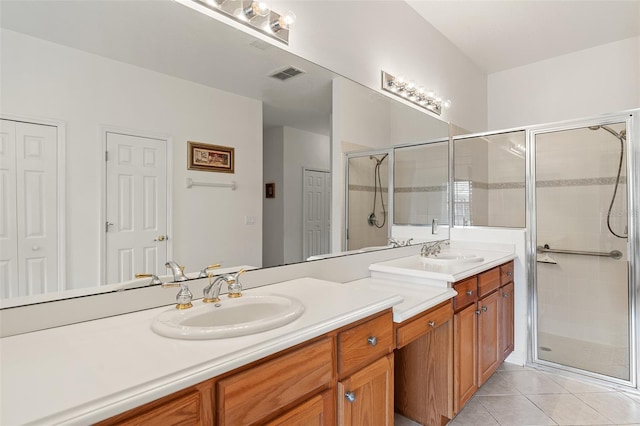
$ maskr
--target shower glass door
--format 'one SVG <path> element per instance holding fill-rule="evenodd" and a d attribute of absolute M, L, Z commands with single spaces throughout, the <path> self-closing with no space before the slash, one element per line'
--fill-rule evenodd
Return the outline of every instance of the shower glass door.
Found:
<path fill-rule="evenodd" d="M 633 380 L 631 360 L 631 312 L 627 245 L 628 215 L 626 121 L 613 122 L 599 122 L 579 127 L 532 133 L 535 174 L 534 214 L 536 255 L 534 293 L 535 334 L 533 352 L 533 361 L 622 384 L 630 384 Z"/>

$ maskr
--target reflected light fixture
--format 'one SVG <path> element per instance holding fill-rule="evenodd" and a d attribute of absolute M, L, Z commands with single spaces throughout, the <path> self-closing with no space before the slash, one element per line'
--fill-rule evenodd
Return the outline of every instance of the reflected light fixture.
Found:
<path fill-rule="evenodd" d="M 396 77 L 382 70 L 382 89 L 417 105 L 439 115 L 441 114 L 443 108 L 447 109 L 451 107 L 451 100 L 444 100 L 432 90 L 427 90 L 421 86 L 417 86 L 414 81 L 406 81 L 403 76 Z"/>
<path fill-rule="evenodd" d="M 204 6 L 211 10 L 224 14 L 224 15 L 259 31 L 288 45 L 290 26 L 296 21 L 296 16 L 293 12 L 289 11 L 283 14 L 278 14 L 271 9 L 267 1 L 249 0 L 191 0 L 194 2 Z"/>

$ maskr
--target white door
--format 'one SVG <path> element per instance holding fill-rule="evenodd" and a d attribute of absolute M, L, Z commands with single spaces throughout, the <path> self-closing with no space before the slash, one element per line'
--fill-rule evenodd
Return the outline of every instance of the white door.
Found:
<path fill-rule="evenodd" d="M 106 275 L 105 280 L 106 284 L 131 280 L 136 273 L 150 273 L 162 275 L 166 272 L 164 265 L 167 255 L 167 175 L 166 140 L 108 132 L 106 136 L 107 155 L 106 178 L 106 221 L 105 225 L 106 239 Z"/>
<path fill-rule="evenodd" d="M 51 126 L 5 120 L 1 120 L 0 168 L 1 172 L 0 195 L 2 202 L 0 210 L 0 234 L 2 254 L 0 261 L 0 279 L 1 297 L 6 298 L 39 294 L 58 290 L 58 253 L 57 156 L 57 128 Z"/>
<path fill-rule="evenodd" d="M 304 205 L 303 210 L 303 260 L 311 256 L 329 253 L 330 217 L 329 205 L 330 195 L 330 173 L 325 171 L 320 171 L 308 169 L 304 169 L 303 174 L 303 188 L 304 192 L 303 201 Z"/>

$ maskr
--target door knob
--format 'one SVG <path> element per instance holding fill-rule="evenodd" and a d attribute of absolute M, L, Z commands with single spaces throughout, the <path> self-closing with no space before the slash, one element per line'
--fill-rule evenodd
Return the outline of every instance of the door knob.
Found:
<path fill-rule="evenodd" d="M 159 242 L 166 240 L 164 239 L 168 239 L 168 236 L 162 235 L 159 236 L 153 240 L 156 241 L 161 241 Z"/>

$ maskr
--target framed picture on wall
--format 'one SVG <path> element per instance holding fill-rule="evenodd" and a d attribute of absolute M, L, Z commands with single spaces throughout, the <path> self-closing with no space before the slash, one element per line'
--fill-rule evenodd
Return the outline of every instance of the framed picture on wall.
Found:
<path fill-rule="evenodd" d="M 196 142 L 188 141 L 188 169 L 204 171 L 230 173 L 234 173 L 234 148 Z"/>

